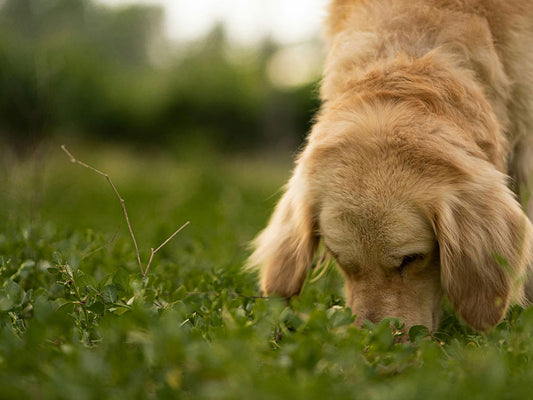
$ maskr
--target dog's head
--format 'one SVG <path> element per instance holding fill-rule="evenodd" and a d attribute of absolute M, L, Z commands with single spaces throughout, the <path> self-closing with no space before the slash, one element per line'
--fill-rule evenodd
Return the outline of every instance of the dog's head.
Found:
<path fill-rule="evenodd" d="M 408 327 L 420 324 L 436 330 L 442 296 L 447 295 L 462 318 L 475 329 L 482 330 L 495 325 L 502 319 L 511 301 L 520 302 L 524 275 L 531 258 L 531 225 L 514 196 L 507 187 L 506 177 L 487 161 L 482 151 L 471 143 L 454 127 L 394 105 L 374 105 L 357 114 L 336 109 L 320 117 L 298 162 L 292 178 L 267 227 L 256 239 L 251 263 L 260 267 L 262 292 L 290 297 L 299 293 L 312 263 L 317 244 L 321 239 L 336 260 L 346 279 L 347 303 L 360 320 L 378 321 L 386 317 L 401 317 Z"/>

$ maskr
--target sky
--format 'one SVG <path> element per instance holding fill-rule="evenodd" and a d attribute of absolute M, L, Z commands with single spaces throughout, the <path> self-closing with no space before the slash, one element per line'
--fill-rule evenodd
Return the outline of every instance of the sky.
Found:
<path fill-rule="evenodd" d="M 253 44 L 266 36 L 270 36 L 281 43 L 289 44 L 307 41 L 319 35 L 321 23 L 324 17 L 328 0 L 99 0 L 99 2 L 118 6 L 134 3 L 160 4 L 165 10 L 165 30 L 171 39 L 179 41 L 186 41 L 204 35 L 216 22 L 224 22 L 227 28 L 230 39 L 243 44 Z"/>

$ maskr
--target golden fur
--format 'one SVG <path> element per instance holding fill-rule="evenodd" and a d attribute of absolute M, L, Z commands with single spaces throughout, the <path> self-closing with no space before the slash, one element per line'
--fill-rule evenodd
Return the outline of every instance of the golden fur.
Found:
<path fill-rule="evenodd" d="M 336 0 L 331 3 L 325 32 L 329 48 L 321 90 L 323 105 L 284 194 L 265 230 L 256 238 L 250 264 L 260 268 L 262 292 L 289 297 L 299 293 L 311 267 L 318 241 L 322 240 L 346 277 L 347 304 L 362 320 L 378 321 L 386 316 L 404 318 L 407 327 L 422 324 L 433 330 L 437 328 L 441 299 L 445 294 L 465 321 L 474 328 L 482 331 L 500 322 L 511 303 L 525 304 L 533 299 L 533 284 L 528 275 L 533 261 L 532 226 L 518 199 L 530 190 L 529 176 L 533 166 L 533 0 Z M 531 218 L 533 206 L 527 206 Z"/>

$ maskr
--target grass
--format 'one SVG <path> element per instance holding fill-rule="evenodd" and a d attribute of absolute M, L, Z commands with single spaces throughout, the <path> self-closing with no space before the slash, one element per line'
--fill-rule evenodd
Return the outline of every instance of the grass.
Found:
<path fill-rule="evenodd" d="M 387 322 L 359 329 L 352 324 L 353 316 L 344 306 L 341 277 L 332 268 L 319 281 L 307 284 L 301 296 L 290 301 L 258 298 L 256 276 L 241 269 L 247 255 L 247 244 L 265 224 L 291 167 L 287 156 L 281 160 L 192 154 L 176 156 L 135 152 L 93 145 L 80 148 L 68 146 L 76 157 L 110 174 L 126 204 L 145 266 L 152 248 L 157 246 L 186 220 L 192 223 L 156 255 L 146 279 L 141 276 L 119 202 L 103 177 L 71 163 L 57 146 L 38 158 L 24 163 L 5 163 L 0 178 L 0 379 L 1 399 L 91 399 L 95 398 L 276 399 L 290 398 L 395 399 L 518 399 L 529 398 L 533 384 L 533 310 L 512 309 L 507 319 L 491 332 L 481 335 L 467 329 L 446 306 L 439 331 L 431 336 L 422 329 L 412 332 L 412 343 L 395 343 L 395 332 Z"/>

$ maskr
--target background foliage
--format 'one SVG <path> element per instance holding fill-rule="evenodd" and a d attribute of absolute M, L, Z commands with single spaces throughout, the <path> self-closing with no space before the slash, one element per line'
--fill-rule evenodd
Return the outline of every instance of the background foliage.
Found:
<path fill-rule="evenodd" d="M 273 87 L 266 74 L 267 65 L 280 46 L 267 39 L 256 48 L 239 48 L 228 42 L 223 27 L 217 27 L 204 39 L 175 49 L 161 35 L 161 10 L 140 6 L 108 9 L 89 0 L 0 0 L 0 399 L 184 398 L 189 399 L 311 399 L 518 399 L 528 398 L 533 388 L 533 310 L 513 309 L 504 323 L 485 335 L 471 332 L 445 306 L 439 331 L 430 335 L 423 326 L 411 330 L 407 342 L 397 343 L 399 321 L 357 328 L 350 310 L 344 307 L 342 280 L 334 267 L 319 280 L 307 282 L 301 296 L 289 301 L 260 298 L 254 273 L 241 268 L 248 254 L 247 244 L 264 225 L 291 168 L 291 155 L 307 130 L 317 103 L 313 83 L 288 90 Z M 157 254 L 147 278 L 141 277 L 119 203 L 104 178 L 69 162 L 57 144 L 64 141 L 78 158 L 110 174 L 126 202 L 145 266 L 150 247 L 155 247 L 188 219 L 192 223 Z"/>
<path fill-rule="evenodd" d="M 277 148 L 296 145 L 306 132 L 317 103 L 312 84 L 288 91 L 276 89 L 268 82 L 265 72 L 268 59 L 279 46 L 268 40 L 256 48 L 242 48 L 234 46 L 227 40 L 223 26 L 217 26 L 205 39 L 175 47 L 162 36 L 162 12 L 159 8 L 143 5 L 107 9 L 88 0 L 0 0 L 0 132 L 3 142 L 21 153 L 27 153 L 44 139 L 58 135 L 79 136 L 134 143 L 142 146 L 183 145 L 197 142 L 208 143 L 222 150 L 231 151 L 264 147 Z"/>
<path fill-rule="evenodd" d="M 448 398 L 511 399 L 528 397 L 533 383 L 533 310 L 512 309 L 508 319 L 489 334 L 479 335 L 465 328 L 446 307 L 439 331 L 429 337 L 425 328 L 412 329 L 408 343 L 394 342 L 398 332 L 385 322 L 360 329 L 352 324 L 354 316 L 343 306 L 342 281 L 334 268 L 316 283 L 308 282 L 301 296 L 288 303 L 282 300 L 259 298 L 254 274 L 243 270 L 247 243 L 263 225 L 276 199 L 276 189 L 288 177 L 288 160 L 226 158 L 205 153 L 178 161 L 167 156 L 126 152 L 106 146 L 70 150 L 81 159 L 109 173 L 124 198 L 146 263 L 149 247 L 155 246 L 187 219 L 192 223 L 158 254 L 147 277 L 141 278 L 119 204 L 104 178 L 69 162 L 59 149 L 54 149 L 40 162 L 19 163 L 2 174 L 0 201 L 0 368 L 1 397 L 7 399 L 115 398 L 268 399 L 296 398 L 405 399 Z"/>

